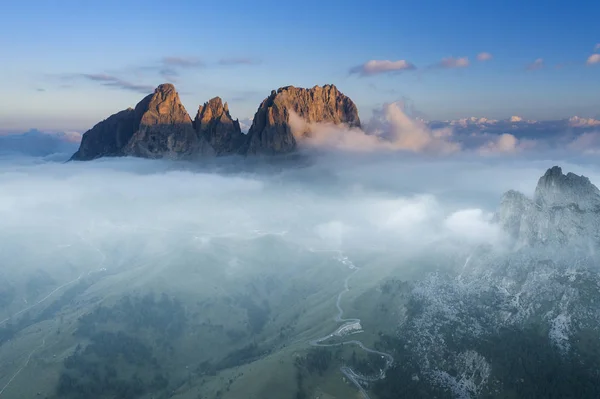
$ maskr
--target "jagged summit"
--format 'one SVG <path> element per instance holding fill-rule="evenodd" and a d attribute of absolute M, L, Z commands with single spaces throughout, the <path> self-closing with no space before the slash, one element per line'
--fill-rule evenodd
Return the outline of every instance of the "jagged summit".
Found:
<path fill-rule="evenodd" d="M 154 92 L 155 93 L 162 93 L 166 94 L 171 93 L 176 93 L 176 90 L 174 85 L 170 83 L 164 83 L 157 86 L 157 87 Z"/>
<path fill-rule="evenodd" d="M 500 225 L 521 245 L 555 244 L 559 245 L 570 244 L 596 245 L 600 244 L 600 190 L 586 177 L 570 173 L 563 175 L 561 167 L 555 166 L 549 169 L 539 180 L 532 200 L 523 194 L 513 190 L 504 194 L 497 216 Z"/>
<path fill-rule="evenodd" d="M 357 108 L 353 101 L 338 90 L 336 86 L 328 84 L 323 86 L 315 86 L 309 89 L 287 86 L 271 91 L 271 95 L 262 102 L 255 115 L 245 145 L 241 152 L 247 154 L 286 154 L 296 150 L 297 144 L 294 134 L 303 134 L 308 132 L 292 132 L 289 114 L 294 113 L 309 124 L 323 122 L 338 124 L 346 124 L 351 127 L 360 127 L 360 121 Z"/>
<path fill-rule="evenodd" d="M 548 170 L 539 180 L 535 191 L 534 198 L 535 203 L 544 207 L 577 205 L 579 209 L 586 210 L 596 209 L 600 207 L 600 191 L 586 176 L 580 176 L 570 172 L 564 176 L 562 169 L 558 166 L 554 166 Z"/>
<path fill-rule="evenodd" d="M 198 134 L 206 138 L 206 139 L 214 149 L 217 155 L 224 155 L 237 153 L 239 149 L 243 144 L 245 136 L 241 131 L 240 125 L 238 120 L 233 120 L 230 114 L 227 102 L 224 103 L 220 97 L 214 97 L 199 107 L 194 122 L 194 126 Z"/>
<path fill-rule="evenodd" d="M 174 85 L 166 83 L 158 86 L 152 95 L 147 96 L 136 108 L 136 112 L 141 111 L 142 115 L 138 129 L 128 143 L 124 150 L 125 154 L 148 158 L 163 158 L 176 159 L 196 157 L 202 155 L 213 155 L 214 151 L 204 137 L 197 135 L 193 127 L 191 118 L 182 103 Z"/>
<path fill-rule="evenodd" d="M 234 120 L 230 114 L 228 105 L 217 96 L 200 106 L 193 122 L 185 109 L 173 84 L 166 83 L 158 86 L 153 93 L 141 100 L 134 109 L 130 108 L 115 114 L 97 124 L 83 135 L 79 150 L 72 156 L 71 160 L 89 160 L 107 156 L 132 156 L 150 158 L 186 159 L 217 155 L 240 154 L 246 155 L 263 154 L 285 154 L 295 151 L 297 146 L 294 134 L 305 135 L 311 123 L 345 124 L 351 127 L 360 127 L 357 106 L 333 85 L 315 86 L 311 88 L 281 87 L 264 100 L 256 113 L 251 127 L 247 135 L 242 134 L 238 119 Z M 292 133 L 290 117 L 293 113 L 307 123 Z"/>
<path fill-rule="evenodd" d="M 179 159 L 213 155 L 214 151 L 204 137 L 197 135 L 193 127 L 191 118 L 184 107 L 175 88 L 172 84 L 160 84 L 154 92 L 141 100 L 134 109 L 130 108 L 117 113 L 97 124 L 83 135 L 79 150 L 72 156 L 71 160 L 89 160 L 107 156 L 120 156 L 129 155 L 138 157 Z"/>
<path fill-rule="evenodd" d="M 229 116 L 229 110 L 227 102 L 223 103 L 222 99 L 219 96 L 212 98 L 207 102 L 202 105 L 200 105 L 195 118 L 196 121 L 201 120 L 202 115 L 208 115 L 218 117 L 225 113 Z"/>

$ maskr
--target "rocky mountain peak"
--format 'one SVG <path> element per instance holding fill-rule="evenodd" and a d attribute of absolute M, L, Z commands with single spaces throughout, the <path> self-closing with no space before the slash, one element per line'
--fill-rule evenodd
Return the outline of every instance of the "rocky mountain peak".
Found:
<path fill-rule="evenodd" d="M 163 84 L 158 85 L 154 92 L 155 94 L 158 93 L 162 93 L 167 94 L 171 93 L 173 94 L 177 94 L 176 90 L 174 85 L 170 83 L 163 83 Z"/>
<path fill-rule="evenodd" d="M 296 138 L 309 134 L 315 123 L 344 124 L 350 127 L 361 127 L 356 105 L 333 85 L 315 86 L 311 88 L 301 88 L 286 86 L 275 90 L 260 104 L 247 135 L 241 132 L 239 121 L 232 118 L 228 104 L 217 96 L 200 106 L 193 122 L 181 101 L 173 84 L 166 83 L 158 86 L 154 91 L 139 102 L 134 109 L 130 108 L 115 114 L 99 123 L 83 135 L 80 147 L 72 160 L 89 160 L 105 156 L 119 156 L 128 155 L 137 157 L 178 159 L 212 155 L 224 155 L 236 153 L 247 155 L 261 154 L 266 155 L 286 154 L 295 151 L 297 147 Z"/>
<path fill-rule="evenodd" d="M 539 180 L 532 200 L 523 194 L 512 190 L 504 194 L 497 216 L 500 225 L 521 245 L 564 245 L 568 244 L 585 245 L 600 245 L 600 190 L 586 177 L 577 175 L 573 173 L 563 174 L 561 167 L 555 166 L 549 169 Z"/>
<path fill-rule="evenodd" d="M 202 118 L 210 119 L 214 116 L 218 118 L 222 116 L 224 113 L 228 114 L 229 112 L 228 107 L 226 102 L 224 105 L 222 99 L 219 97 L 214 97 L 207 102 L 200 106 L 196 115 L 196 120 L 202 120 Z"/>
<path fill-rule="evenodd" d="M 308 124 L 313 123 L 322 123 L 345 124 L 351 127 L 360 127 L 360 121 L 357 108 L 350 98 L 341 93 L 334 85 L 324 85 L 311 88 L 297 88 L 293 86 L 286 86 L 272 91 L 270 96 L 262 102 L 254 117 L 243 152 L 250 154 L 286 154 L 296 150 L 297 144 L 294 134 L 302 135 L 309 132 L 292 132 L 289 116 L 294 113 Z"/>
<path fill-rule="evenodd" d="M 147 96 L 136 105 L 135 109 L 129 108 L 113 115 L 96 125 L 84 134 L 79 150 L 73 155 L 72 160 L 88 160 L 106 156 L 118 156 L 129 155 L 148 158 L 164 158 L 177 159 L 211 155 L 214 151 L 205 138 L 197 135 L 192 125 L 191 119 L 180 100 L 178 93 L 172 84 L 160 84 L 153 93 Z"/>
<path fill-rule="evenodd" d="M 228 104 L 223 102 L 220 97 L 214 97 L 199 108 L 194 121 L 194 126 L 198 135 L 205 138 L 214 149 L 217 155 L 221 155 L 237 153 L 244 141 L 245 137 L 242 132 L 238 120 L 233 120 L 229 112 Z"/>
<path fill-rule="evenodd" d="M 590 210 L 600 208 L 600 191 L 586 176 L 580 176 L 570 172 L 565 175 L 560 167 L 554 166 L 548 170 L 539 180 L 535 191 L 534 198 L 535 203 L 543 207 L 574 205 L 583 210 Z"/>
<path fill-rule="evenodd" d="M 124 150 L 125 154 L 148 158 L 165 158 L 174 159 L 191 158 L 199 156 L 213 155 L 214 151 L 205 138 L 196 134 L 190 116 L 181 102 L 175 87 L 171 84 L 161 84 L 155 89 L 154 93 L 148 96 L 136 106 L 136 114 L 141 116 L 138 130 L 134 134 Z"/>

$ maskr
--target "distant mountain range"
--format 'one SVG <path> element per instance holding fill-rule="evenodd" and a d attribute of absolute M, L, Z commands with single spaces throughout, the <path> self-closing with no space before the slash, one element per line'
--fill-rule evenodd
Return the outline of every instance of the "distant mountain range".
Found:
<path fill-rule="evenodd" d="M 81 135 L 75 132 L 57 133 L 48 133 L 42 132 L 36 129 L 32 129 L 24 133 L 0 135 L 0 155 L 18 155 L 41 156 L 46 156 L 58 153 L 71 153 L 76 150 L 81 139 Z"/>
<path fill-rule="evenodd" d="M 565 125 L 573 127 L 596 127 L 600 126 L 600 120 L 592 118 L 583 118 L 578 116 L 574 116 L 567 119 L 564 119 L 545 121 L 527 120 L 519 116 L 511 116 L 510 118 L 502 120 L 489 119 L 484 117 L 471 117 L 454 120 L 438 121 L 432 123 L 438 123 L 447 124 L 453 126 L 461 126 L 463 127 L 476 125 L 477 126 L 492 126 L 499 125 L 503 126 L 512 125 L 516 127 L 527 124 L 548 124 Z"/>
<path fill-rule="evenodd" d="M 543 133 L 545 138 L 551 137 L 572 132 L 582 133 L 588 131 L 596 130 L 600 129 L 600 120 L 575 116 L 565 119 L 537 121 L 535 120 L 527 120 L 519 116 L 511 116 L 510 118 L 501 120 L 473 117 L 459 119 L 455 120 L 435 121 L 425 121 L 430 127 L 435 128 L 451 127 L 456 134 L 466 134 L 474 132 L 481 133 L 500 134 L 509 133 L 519 138 L 540 138 Z"/>

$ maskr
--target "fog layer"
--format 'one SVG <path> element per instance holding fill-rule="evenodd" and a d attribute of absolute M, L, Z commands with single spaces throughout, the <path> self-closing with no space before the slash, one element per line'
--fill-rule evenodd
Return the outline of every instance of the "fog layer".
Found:
<path fill-rule="evenodd" d="M 232 158 L 205 168 L 185 163 L 176 164 L 127 158 L 105 159 L 88 163 L 67 163 L 43 162 L 36 158 L 3 158 L 0 162 L 0 254 L 4 270 L 21 269 L 27 265 L 38 267 L 41 258 L 50 269 L 54 258 L 61 266 L 67 258 L 72 262 L 112 256 L 112 267 L 125 257 L 138 259 L 176 250 L 180 245 L 201 245 L 216 236 L 249 237 L 267 234 L 276 234 L 305 247 L 325 246 L 343 250 L 374 250 L 401 255 L 436 241 L 476 244 L 484 242 L 499 243 L 502 235 L 490 221 L 504 191 L 515 188 L 531 195 L 538 177 L 557 160 L 529 160 L 522 158 L 483 160 L 479 157 L 459 157 L 435 159 L 396 154 L 352 154 L 338 153 L 314 154 L 300 166 L 287 164 L 258 167 L 247 160 Z M 587 174 L 593 181 L 600 175 L 595 164 L 576 165 L 563 160 L 561 164 L 570 171 Z M 227 164 L 228 173 L 219 172 Z"/>

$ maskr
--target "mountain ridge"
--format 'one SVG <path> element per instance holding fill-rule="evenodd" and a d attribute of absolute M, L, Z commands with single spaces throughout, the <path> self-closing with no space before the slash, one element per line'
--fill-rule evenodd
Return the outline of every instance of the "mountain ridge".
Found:
<path fill-rule="evenodd" d="M 98 123 L 83 135 L 79 149 L 70 159 L 84 161 L 109 156 L 130 156 L 146 158 L 195 159 L 234 154 L 244 155 L 271 155 L 288 154 L 297 151 L 295 134 L 304 135 L 309 131 L 294 132 L 290 115 L 294 114 L 310 123 L 324 122 L 359 127 L 360 121 L 357 108 L 353 101 L 331 84 L 309 88 L 297 88 L 293 86 L 286 86 L 273 91 L 258 107 L 247 135 L 241 132 L 239 120 L 232 117 L 227 104 L 219 97 L 214 97 L 200 106 L 193 120 L 181 102 L 174 85 L 166 83 L 158 86 L 153 93 L 143 98 L 136 106 L 116 113 Z"/>

